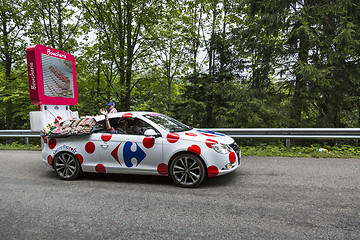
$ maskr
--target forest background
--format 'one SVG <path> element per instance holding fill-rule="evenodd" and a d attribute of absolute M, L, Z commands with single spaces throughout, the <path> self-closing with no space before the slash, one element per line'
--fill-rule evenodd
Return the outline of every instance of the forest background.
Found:
<path fill-rule="evenodd" d="M 266 1 L 244 0 L 38 0 L 0 0 L 0 129 L 30 129 L 29 112 L 37 110 L 37 106 L 31 104 L 29 96 L 25 49 L 28 45 L 41 44 L 74 54 L 76 59 L 79 103 L 70 108 L 82 115 L 97 115 L 100 107 L 104 107 L 110 101 L 115 102 L 118 110 L 142 110 L 160 112 L 170 115 L 191 126 L 202 127 L 360 127 L 360 5 L 358 0 L 270 0 Z"/>

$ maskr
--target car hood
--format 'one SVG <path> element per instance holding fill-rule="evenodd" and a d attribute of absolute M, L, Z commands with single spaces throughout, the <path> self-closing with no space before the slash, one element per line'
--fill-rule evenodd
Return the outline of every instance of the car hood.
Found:
<path fill-rule="evenodd" d="M 180 137 L 181 138 L 185 140 L 195 141 L 202 142 L 208 142 L 210 141 L 214 143 L 216 142 L 219 143 L 230 144 L 234 142 L 233 138 L 224 134 L 217 132 L 210 131 L 202 129 L 192 128 L 194 129 L 188 130 L 190 131 L 182 132 L 178 133 Z"/>

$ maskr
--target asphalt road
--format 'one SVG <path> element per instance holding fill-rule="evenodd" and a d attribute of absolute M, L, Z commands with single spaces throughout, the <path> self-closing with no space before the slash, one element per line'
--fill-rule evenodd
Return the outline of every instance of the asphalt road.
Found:
<path fill-rule="evenodd" d="M 232 174 L 209 179 L 196 189 L 185 189 L 177 187 L 168 177 L 119 175 L 87 174 L 77 181 L 60 181 L 53 171 L 42 163 L 40 152 L 20 151 L 0 151 L 0 240 L 11 239 L 360 239 L 360 159 L 271 158 L 259 157 L 243 157 L 243 165 Z"/>

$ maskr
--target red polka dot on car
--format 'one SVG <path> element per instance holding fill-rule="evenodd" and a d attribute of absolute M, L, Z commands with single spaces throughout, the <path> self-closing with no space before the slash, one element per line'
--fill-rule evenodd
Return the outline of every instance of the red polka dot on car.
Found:
<path fill-rule="evenodd" d="M 190 136 L 196 137 L 198 135 L 194 133 L 185 133 L 185 135 Z"/>
<path fill-rule="evenodd" d="M 188 147 L 188 151 L 194 152 L 195 153 L 199 155 L 200 155 L 201 151 L 201 148 L 199 146 L 195 145 L 192 145 Z"/>
<path fill-rule="evenodd" d="M 95 171 L 98 173 L 106 173 L 106 171 L 105 167 L 101 164 L 97 164 L 95 168 Z"/>
<path fill-rule="evenodd" d="M 234 163 L 236 160 L 236 156 L 235 152 L 230 152 L 229 155 L 229 159 L 230 163 Z"/>
<path fill-rule="evenodd" d="M 164 175 L 167 176 L 168 174 L 168 165 L 164 163 L 162 163 L 158 165 L 157 170 L 160 175 Z"/>
<path fill-rule="evenodd" d="M 82 165 L 84 160 L 81 154 L 77 154 L 75 155 L 79 161 L 80 165 Z"/>
<path fill-rule="evenodd" d="M 179 139 L 180 138 L 179 134 L 175 133 L 169 133 L 167 136 L 167 141 L 171 143 L 176 143 Z"/>
<path fill-rule="evenodd" d="M 218 175 L 219 173 L 219 171 L 217 167 L 213 165 L 211 166 L 209 166 L 207 170 L 208 170 L 208 177 L 214 177 Z"/>
<path fill-rule="evenodd" d="M 205 142 L 206 146 L 210 148 L 212 148 L 212 144 L 217 143 L 219 143 L 215 140 L 211 139 L 206 139 Z"/>
<path fill-rule="evenodd" d="M 90 154 L 92 154 L 95 150 L 95 144 L 92 142 L 87 142 L 85 146 L 85 151 Z"/>
<path fill-rule="evenodd" d="M 149 148 L 148 149 L 153 147 L 155 143 L 155 138 L 153 137 L 145 137 L 143 140 L 143 144 L 145 148 Z"/>
<path fill-rule="evenodd" d="M 108 141 L 112 138 L 112 134 L 102 134 L 101 137 L 102 141 L 108 142 L 106 141 Z"/>
<path fill-rule="evenodd" d="M 129 118 L 133 117 L 133 114 L 132 113 L 126 113 L 121 116 L 125 118 Z"/>
<path fill-rule="evenodd" d="M 53 163 L 53 158 L 50 154 L 47 158 L 48 163 L 51 167 Z"/>
<path fill-rule="evenodd" d="M 50 149 L 54 149 L 56 146 L 56 139 L 55 138 L 51 138 L 49 141 L 49 144 L 48 145 Z"/>

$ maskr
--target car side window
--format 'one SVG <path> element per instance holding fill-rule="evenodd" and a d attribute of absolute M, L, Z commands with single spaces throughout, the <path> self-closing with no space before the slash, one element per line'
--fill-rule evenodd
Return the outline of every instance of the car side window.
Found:
<path fill-rule="evenodd" d="M 147 129 L 152 129 L 152 127 L 148 124 L 142 120 L 137 118 L 117 118 L 114 125 L 117 125 L 115 126 L 111 125 L 116 129 L 116 133 L 121 134 L 122 134 L 143 135 L 144 133 Z"/>
<path fill-rule="evenodd" d="M 103 120 L 99 122 L 97 122 L 97 123 L 94 127 L 92 131 L 94 133 L 104 133 L 108 132 L 108 131 L 105 126 L 105 121 Z"/>

